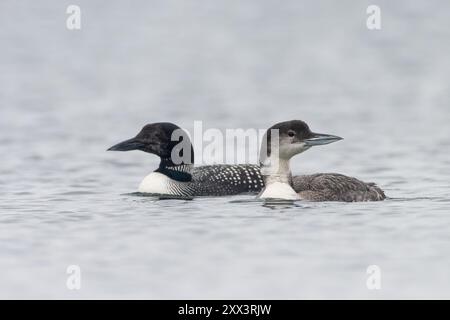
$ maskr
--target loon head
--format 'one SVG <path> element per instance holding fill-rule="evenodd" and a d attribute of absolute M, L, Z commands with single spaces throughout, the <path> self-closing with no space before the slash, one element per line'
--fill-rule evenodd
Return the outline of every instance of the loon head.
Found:
<path fill-rule="evenodd" d="M 295 155 L 303 152 L 314 146 L 329 144 L 343 139 L 342 138 L 334 135 L 317 133 L 312 132 L 309 127 L 304 121 L 298 120 L 292 120 L 275 124 L 266 131 L 261 150 L 261 158 L 269 157 L 273 155 L 274 151 L 278 151 L 278 158 L 288 160 Z M 277 148 L 277 150 L 273 150 L 273 148 Z"/>
<path fill-rule="evenodd" d="M 139 150 L 159 156 L 164 164 L 167 166 L 193 164 L 194 160 L 194 155 L 192 146 L 189 137 L 186 132 L 176 125 L 172 123 L 164 122 L 146 124 L 139 133 L 135 137 L 119 143 L 109 148 L 108 151 L 122 151 Z"/>

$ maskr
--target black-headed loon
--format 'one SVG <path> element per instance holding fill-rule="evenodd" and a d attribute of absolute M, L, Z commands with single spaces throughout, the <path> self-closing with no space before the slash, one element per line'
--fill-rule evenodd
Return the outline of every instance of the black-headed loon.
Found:
<path fill-rule="evenodd" d="M 142 193 L 146 193 L 185 197 L 202 196 L 212 196 L 235 195 L 245 193 L 257 193 L 263 188 L 264 184 L 258 165 L 245 164 L 241 165 L 218 165 L 194 166 L 194 152 L 189 138 L 186 132 L 176 125 L 171 123 L 161 122 L 148 124 L 133 138 L 122 142 L 108 149 L 112 151 L 120 151 L 139 150 L 160 156 L 160 163 L 158 169 L 146 176 L 140 184 L 138 190 Z M 188 149 L 190 148 L 190 154 L 183 162 L 183 143 L 187 143 Z M 179 154 L 182 161 L 173 161 L 172 156 L 173 152 Z M 173 139 L 176 135 L 179 139 Z"/>
<path fill-rule="evenodd" d="M 248 164 L 236 165 L 211 165 L 194 167 L 194 152 L 188 135 L 176 125 L 171 123 L 155 123 L 146 125 L 134 138 L 124 141 L 108 149 L 112 151 L 119 151 L 140 150 L 157 155 L 161 159 L 158 169 L 146 176 L 139 186 L 138 192 L 182 197 L 235 195 L 245 193 L 259 193 L 258 197 L 264 199 L 271 198 L 293 200 L 300 199 L 314 201 L 374 201 L 386 199 L 383 191 L 374 184 L 363 182 L 355 178 L 333 173 L 322 173 L 310 175 L 292 176 L 289 165 L 290 158 L 306 150 L 312 146 L 328 144 L 343 139 L 332 135 L 312 133 L 305 121 L 293 120 L 276 124 L 267 130 L 260 154 L 260 166 Z M 172 161 L 173 152 L 178 153 L 182 158 L 183 148 L 177 150 L 180 146 L 180 142 L 187 143 L 190 154 L 185 161 Z M 278 150 L 271 150 L 272 142 L 271 130 L 278 130 Z M 180 139 L 173 141 L 173 134 L 176 129 Z"/>

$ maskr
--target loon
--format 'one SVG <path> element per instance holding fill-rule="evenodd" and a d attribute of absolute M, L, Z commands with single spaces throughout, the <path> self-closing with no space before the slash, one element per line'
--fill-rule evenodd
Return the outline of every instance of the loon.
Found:
<path fill-rule="evenodd" d="M 337 136 L 312 132 L 306 123 L 300 120 L 293 120 L 276 124 L 266 131 L 263 141 L 267 141 L 261 147 L 259 160 L 265 187 L 257 197 L 264 199 L 304 200 L 313 201 L 341 201 L 345 202 L 364 201 L 383 201 L 386 197 L 383 191 L 373 183 L 366 183 L 355 178 L 335 173 L 320 173 L 309 175 L 292 176 L 289 164 L 292 157 L 307 150 L 313 146 L 324 145 L 342 140 L 342 138 Z M 272 132 L 277 132 L 275 144 L 278 150 L 272 150 L 273 142 Z"/>
<path fill-rule="evenodd" d="M 246 193 L 258 193 L 263 188 L 264 184 L 259 166 L 255 164 L 229 165 L 224 164 L 218 165 L 194 166 L 194 152 L 189 138 L 186 132 L 176 125 L 168 122 L 160 122 L 145 125 L 135 137 L 119 143 L 108 149 L 110 151 L 122 151 L 139 150 L 159 156 L 160 160 L 159 167 L 143 179 L 139 186 L 138 191 L 142 193 L 154 194 L 178 197 L 213 196 L 235 195 Z M 176 162 L 173 155 L 177 156 Z"/>
<path fill-rule="evenodd" d="M 375 201 L 385 199 L 384 192 L 373 183 L 366 183 L 354 178 L 334 173 L 321 173 L 310 175 L 292 176 L 289 166 L 289 162 L 292 157 L 316 145 L 322 145 L 338 141 L 343 138 L 330 135 L 313 133 L 305 122 L 297 119 L 276 124 L 267 130 L 260 152 L 260 164 L 194 166 L 194 152 L 189 138 L 185 131 L 173 123 L 163 122 L 148 124 L 133 138 L 118 143 L 107 150 L 112 151 L 122 151 L 139 150 L 160 156 L 160 163 L 158 168 L 143 179 L 139 186 L 138 191 L 142 193 L 165 195 L 177 197 L 214 196 L 234 195 L 246 193 L 258 194 L 261 199 L 273 198 L 294 200 L 299 199 L 314 201 Z M 279 146 L 278 153 L 271 151 L 272 139 L 271 130 L 278 130 Z M 172 155 L 178 153 L 182 161 L 173 161 Z M 183 154 L 184 150 L 189 150 L 188 154 Z M 180 144 L 184 144 L 185 148 L 180 148 Z M 273 165 L 278 161 L 278 167 Z M 178 139 L 172 140 L 177 135 Z"/>

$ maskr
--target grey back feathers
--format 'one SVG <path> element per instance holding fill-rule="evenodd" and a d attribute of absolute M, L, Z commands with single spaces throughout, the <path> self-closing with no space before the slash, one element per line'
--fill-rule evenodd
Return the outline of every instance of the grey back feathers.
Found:
<path fill-rule="evenodd" d="M 264 182 L 260 171 L 260 167 L 256 165 L 212 165 L 208 166 L 195 167 L 192 174 L 192 181 L 183 185 L 175 183 L 173 185 L 173 190 L 178 194 L 185 196 L 213 196 L 234 195 L 247 193 L 254 194 L 259 193 L 264 187 Z M 355 178 L 335 173 L 317 173 L 319 174 L 295 176 L 292 177 L 292 185 L 294 190 L 299 194 L 301 199 L 311 201 L 336 201 L 345 202 L 368 201 L 377 201 L 384 200 L 386 197 L 383 191 L 373 183 L 366 183 Z"/>
<path fill-rule="evenodd" d="M 293 178 L 293 187 L 296 192 L 298 192 L 301 198 L 310 201 L 342 201 L 346 202 L 365 201 L 377 201 L 384 200 L 386 197 L 383 191 L 373 183 L 366 183 L 355 178 L 346 176 L 341 174 L 331 173 L 317 173 L 319 174 L 295 176 Z"/>

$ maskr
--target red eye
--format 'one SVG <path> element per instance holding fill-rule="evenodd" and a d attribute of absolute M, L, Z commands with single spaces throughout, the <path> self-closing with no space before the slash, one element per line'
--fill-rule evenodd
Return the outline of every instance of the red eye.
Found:
<path fill-rule="evenodd" d="M 295 132 L 291 130 L 288 132 L 288 136 L 291 137 L 295 136 Z"/>

